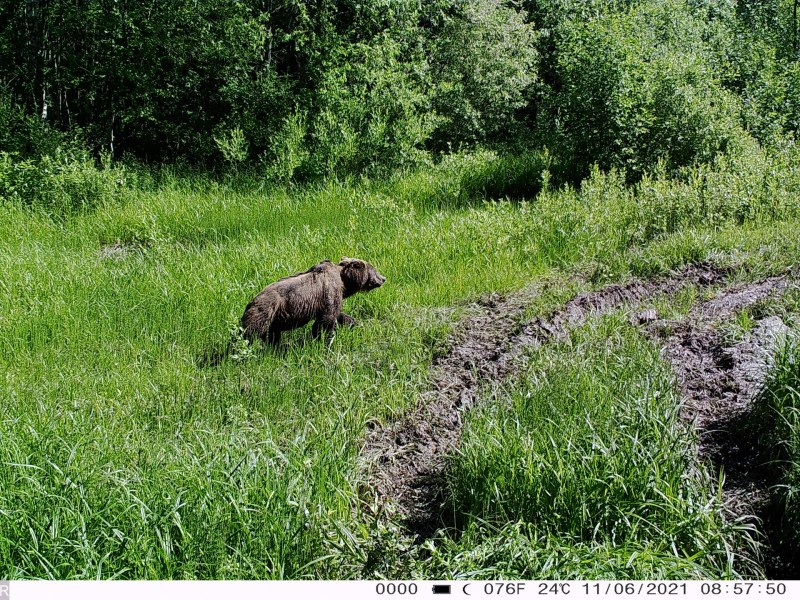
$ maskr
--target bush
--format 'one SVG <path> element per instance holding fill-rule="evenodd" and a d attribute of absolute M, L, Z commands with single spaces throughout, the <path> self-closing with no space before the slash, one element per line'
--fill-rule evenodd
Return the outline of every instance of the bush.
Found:
<path fill-rule="evenodd" d="M 287 182 L 292 180 L 296 171 L 302 167 L 308 160 L 310 153 L 306 142 L 307 128 L 305 115 L 297 111 L 286 119 L 278 132 L 270 138 L 269 149 L 261 155 L 261 160 L 264 167 L 264 172 L 268 179 L 279 182 Z"/>
<path fill-rule="evenodd" d="M 514 130 L 515 113 L 526 105 L 530 89 L 537 80 L 538 53 L 536 48 L 538 36 L 533 23 L 526 23 L 526 13 L 517 11 L 494 0 L 480 0 L 463 4 L 462 10 L 445 19 L 442 29 L 432 45 L 431 60 L 435 78 L 432 94 L 434 110 L 444 118 L 435 135 L 435 146 L 443 150 L 449 145 L 472 144 L 495 139 L 508 139 Z"/>
<path fill-rule="evenodd" d="M 15 105 L 7 94 L 0 90 L 0 149 L 7 153 L 19 154 L 25 156 L 37 156 L 54 153 L 58 148 L 67 145 L 73 147 L 78 147 L 80 143 L 76 140 L 71 140 L 64 134 L 50 127 L 38 117 L 27 115 L 22 107 Z"/>
<path fill-rule="evenodd" d="M 757 72 L 749 82 L 744 92 L 745 120 L 749 129 L 763 142 L 770 143 L 787 133 L 795 135 L 800 131 L 800 63 L 783 64 L 770 60 Z"/>
<path fill-rule="evenodd" d="M 738 100 L 722 87 L 715 73 L 713 57 L 704 40 L 704 23 L 683 0 L 671 0 L 667 2 L 644 2 L 625 12 L 606 12 L 589 21 L 571 17 L 559 29 L 559 53 L 556 62 L 561 89 L 550 96 L 552 126 L 569 178 L 578 179 L 586 175 L 593 162 L 604 168 L 621 168 L 633 180 L 661 163 L 669 170 L 710 160 L 740 133 Z"/>
<path fill-rule="evenodd" d="M 29 207 L 41 209 L 54 216 L 64 216 L 69 213 L 93 208 L 109 201 L 118 201 L 125 193 L 125 170 L 121 167 L 112 167 L 107 158 L 99 169 L 86 153 L 74 153 L 60 150 L 51 155 L 46 155 L 36 159 L 21 159 L 16 155 L 0 151 L 0 199 Z"/>
<path fill-rule="evenodd" d="M 309 151 L 302 169 L 306 175 L 330 175 L 367 172 L 420 164 L 429 160 L 424 145 L 433 130 L 436 120 L 429 108 L 420 78 L 413 68 L 414 61 L 408 62 L 403 55 L 404 47 L 388 35 L 379 38 L 371 44 L 355 44 L 348 49 L 325 74 L 317 96 L 318 104 L 309 125 Z M 288 132 L 290 139 L 294 129 L 290 119 Z"/>

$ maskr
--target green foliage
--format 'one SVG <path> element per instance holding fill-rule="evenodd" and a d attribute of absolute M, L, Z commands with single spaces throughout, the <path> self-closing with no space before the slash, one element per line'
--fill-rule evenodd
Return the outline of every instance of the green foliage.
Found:
<path fill-rule="evenodd" d="M 237 127 L 230 131 L 229 135 L 215 138 L 214 139 L 220 151 L 228 164 L 235 169 L 248 157 L 248 144 L 241 129 Z"/>
<path fill-rule="evenodd" d="M 591 263 L 599 261 L 608 272 L 595 274 L 601 280 L 619 273 L 614 265 L 620 254 L 688 230 L 717 229 L 748 224 L 767 223 L 783 218 L 794 219 L 800 216 L 800 154 L 793 143 L 767 151 L 750 139 L 731 155 L 720 155 L 712 163 L 684 169 L 675 177 L 662 170 L 644 177 L 634 185 L 627 184 L 622 173 L 614 170 L 606 173 L 594 168 L 578 189 L 552 189 L 545 186 L 536 199 L 537 210 L 533 215 L 527 233 L 540 241 L 540 248 L 554 265 L 565 266 L 574 262 Z M 642 262 L 638 267 L 646 272 L 650 269 Z M 549 174 L 545 171 L 541 176 L 546 182 Z"/>
<path fill-rule="evenodd" d="M 630 272 L 648 274 L 712 256 L 735 255 L 756 273 L 776 271 L 797 262 L 798 164 L 793 151 L 744 162 L 718 161 L 703 180 L 646 179 L 629 188 L 619 173 L 596 173 L 579 189 L 547 187 L 548 156 L 506 157 L 487 152 L 451 156 L 438 165 L 382 181 L 308 186 L 236 188 L 196 175 L 188 180 L 161 173 L 159 186 L 128 189 L 126 202 L 101 201 L 97 209 L 55 223 L 40 210 L 21 210 L 22 195 L 0 207 L 0 364 L 5 375 L 0 400 L 6 408 L 0 471 L 0 571 L 14 577 L 285 577 L 371 577 L 366 549 L 392 540 L 358 518 L 357 454 L 368 421 L 392 419 L 409 408 L 426 382 L 426 368 L 458 316 L 454 305 L 489 290 L 507 291 L 555 271 L 602 269 L 603 277 L 616 279 Z M 387 572 L 461 573 L 477 564 L 490 573 L 576 573 L 578 568 L 552 556 L 573 557 L 585 566 L 595 557 L 606 557 L 586 573 L 677 574 L 708 577 L 725 575 L 724 551 L 695 559 L 675 555 L 656 538 L 659 527 L 688 548 L 718 537 L 707 511 L 686 518 L 684 507 L 699 498 L 683 488 L 672 501 L 624 496 L 622 478 L 607 484 L 563 485 L 563 506 L 587 506 L 587 515 L 551 511 L 502 543 L 451 548 L 431 557 L 384 554 Z M 644 452 L 619 475 L 639 484 L 655 458 L 669 460 L 655 479 L 662 493 L 676 476 L 666 465 L 683 465 L 686 438 L 669 429 L 671 395 L 652 395 L 666 385 L 640 340 L 625 336 L 606 347 L 588 333 L 574 341 L 585 353 L 562 346 L 514 390 L 562 391 L 565 402 L 530 406 L 530 416 L 519 416 L 519 438 L 545 443 L 535 411 L 551 410 L 552 420 L 572 428 L 583 454 L 563 454 L 564 472 L 579 478 L 604 467 L 599 445 L 592 461 L 577 396 L 598 392 L 598 402 L 584 403 L 603 423 L 610 405 L 615 419 L 676 445 L 643 444 L 607 426 L 597 441 Z M 346 301 L 361 326 L 338 333 L 330 346 L 312 342 L 302 330 L 287 336 L 285 353 L 233 341 L 230 358 L 212 367 L 206 358 L 231 344 L 231 329 L 247 301 L 268 281 L 343 254 L 368 257 L 389 279 L 382 289 Z M 544 185 L 536 201 L 485 201 L 486 196 L 504 196 L 528 178 Z M 653 527 L 641 522 L 628 534 L 613 523 L 641 509 L 654 519 Z M 701 200 L 726 216 L 714 222 L 694 206 Z M 604 525 L 596 540 L 582 538 L 596 515 Z M 503 424 L 518 414 L 487 408 L 485 414 Z M 527 505 L 527 498 L 513 493 L 497 502 Z M 468 443 L 495 448 L 474 429 Z M 511 523 L 495 522 L 505 537 L 519 520 L 512 514 Z M 546 388 L 534 388 L 544 372 L 553 374 Z M 515 401 L 527 408 L 532 401 L 520 391 Z M 528 571 L 513 556 L 530 557 Z M 499 452 L 497 466 L 513 465 Z M 555 535 L 562 522 L 570 531 Z"/>
<path fill-rule="evenodd" d="M 571 19 L 561 25 L 557 66 L 561 89 L 550 98 L 558 143 L 570 177 L 583 177 L 593 162 L 604 168 L 619 167 L 635 180 L 661 162 L 670 169 L 708 161 L 725 148 L 731 139 L 741 135 L 737 99 L 720 85 L 709 50 L 704 46 L 705 24 L 686 1 L 677 0 L 668 2 L 643 2 L 624 12 L 605 12 L 591 20 Z"/>
<path fill-rule="evenodd" d="M 776 214 L 798 214 L 798 205 L 794 198 L 800 191 L 800 172 L 798 168 L 798 148 L 791 142 L 765 151 L 758 144 L 745 138 L 743 144 L 730 154 L 720 155 L 711 163 L 683 170 L 677 181 L 671 180 L 663 173 L 647 176 L 635 187 L 638 196 L 637 207 L 631 219 L 639 223 L 637 235 L 647 239 L 653 236 L 676 231 L 687 226 L 711 225 L 718 226 L 731 222 L 739 224 L 773 219 Z"/>
<path fill-rule="evenodd" d="M 5 149 L 27 158 L 55 152 L 50 131 L 80 131 L 93 151 L 106 147 L 115 158 L 127 152 L 149 161 L 221 162 L 238 170 L 261 159 L 267 176 L 282 180 L 391 170 L 430 162 L 429 152 L 501 144 L 525 147 L 547 139 L 561 169 L 553 174 L 577 182 L 593 165 L 624 170 L 632 180 L 662 164 L 669 169 L 706 162 L 740 136 L 742 123 L 761 140 L 769 142 L 797 129 L 798 97 L 794 32 L 788 0 L 761 3 L 691 2 L 546 0 L 528 2 L 441 0 L 431 3 L 333 0 L 310 4 L 297 0 L 282 3 L 185 0 L 144 4 L 124 0 L 108 6 L 96 0 L 76 5 L 42 2 L 34 8 L 2 7 L 4 27 L 0 28 L 0 65 L 17 65 L 16 70 L 0 67 L 4 93 L 0 111 L 0 137 Z M 217 140 L 231 140 L 232 131 L 240 135 L 235 152 L 221 151 Z"/>
<path fill-rule="evenodd" d="M 740 533 L 722 522 L 707 476 L 688 450 L 692 437 L 675 422 L 676 399 L 654 351 L 616 318 L 587 326 L 559 347 L 532 356 L 531 368 L 472 419 L 450 483 L 466 529 L 460 539 L 436 538 L 422 549 L 409 545 L 396 522 L 380 523 L 362 514 L 358 452 L 368 423 L 392 420 L 411 407 L 425 384 L 431 356 L 442 348 L 464 302 L 486 291 L 515 289 L 534 279 L 579 272 L 592 283 L 657 273 L 699 259 L 729 260 L 765 276 L 797 263 L 800 252 L 800 154 L 793 139 L 798 120 L 798 73 L 786 33 L 768 34 L 768 24 L 785 23 L 787 1 L 746 3 L 633 0 L 605 1 L 396 0 L 87 2 L 3 3 L 0 7 L 0 355 L 2 422 L 0 436 L 0 577 L 279 578 L 394 576 L 577 577 L 722 577 L 740 573 Z M 367 257 L 389 278 L 382 290 L 347 300 L 360 325 L 321 345 L 294 331 L 280 354 L 245 342 L 233 326 L 247 301 L 268 281 L 342 254 Z M 201 167 L 221 164 L 236 176 L 212 178 Z M 574 281 L 549 293 L 562 299 L 581 287 Z M 119 157 L 170 163 L 158 170 Z M 785 501 L 795 507 L 795 477 Z M 758 3 L 775 12 L 747 12 Z"/>
<path fill-rule="evenodd" d="M 259 158 L 268 162 L 267 173 L 279 179 L 342 175 L 418 165 L 430 161 L 427 150 L 512 137 L 514 113 L 527 103 L 525 96 L 536 77 L 535 29 L 513 5 L 487 0 L 468 2 L 445 0 L 420 6 L 418 2 L 323 2 L 311 4 L 297 0 L 282 3 L 185 1 L 143 4 L 124 0 L 109 6 L 94 0 L 80 5 L 42 4 L 31 10 L 3 9 L 5 27 L 0 29 L 0 65 L 19 65 L 19 71 L 0 68 L 0 81 L 8 85 L 9 109 L 65 130 L 81 129 L 92 149 L 106 148 L 116 157 L 129 152 L 149 161 L 182 159 L 211 163 L 222 161 L 236 169 Z M 31 149 L 32 157 L 52 152 Z M 0 110 L 0 136 L 3 128 L 4 112 Z"/>
<path fill-rule="evenodd" d="M 93 160 L 84 152 L 58 150 L 52 155 L 44 155 L 37 160 L 26 159 L 4 152 L 0 152 L 0 200 L 41 210 L 55 217 L 63 217 L 73 212 L 92 209 L 109 202 L 118 202 L 126 196 L 126 171 L 121 165 L 112 167 L 109 160 L 104 161 L 103 167 L 98 168 Z"/>
<path fill-rule="evenodd" d="M 764 388 L 755 403 L 753 423 L 757 423 L 760 445 L 766 449 L 772 468 L 777 468 L 779 484 L 776 490 L 778 498 L 778 513 L 774 519 L 779 543 L 789 549 L 788 555 L 799 558 L 798 545 L 800 541 L 800 343 L 796 333 L 784 341 L 776 355 Z"/>
<path fill-rule="evenodd" d="M 69 141 L 65 135 L 49 127 L 47 123 L 33 116 L 27 115 L 22 107 L 15 104 L 9 94 L 0 90 L 0 151 L 25 156 L 38 156 L 55 153 L 56 149 L 64 145 L 78 145 Z"/>
<path fill-rule="evenodd" d="M 436 118 L 430 113 L 419 76 L 401 45 L 387 36 L 377 39 L 372 45 L 357 44 L 350 47 L 325 74 L 318 91 L 314 117 L 311 121 L 308 157 L 306 169 L 310 174 L 331 176 L 340 173 L 366 172 L 381 168 L 393 168 L 417 165 L 428 160 L 423 148 L 436 123 Z"/>
<path fill-rule="evenodd" d="M 432 42 L 431 68 L 434 73 L 432 99 L 434 110 L 445 119 L 435 134 L 436 147 L 445 148 L 449 145 L 472 144 L 498 139 L 510 140 L 517 132 L 514 127 L 516 112 L 527 104 L 528 97 L 537 78 L 537 34 L 533 24 L 526 22 L 526 14 L 495 0 L 478 0 L 471 2 L 455 3 L 459 10 L 444 18 L 441 30 Z"/>
<path fill-rule="evenodd" d="M 745 106 L 745 119 L 748 126 L 760 139 L 767 143 L 773 143 L 787 132 L 791 132 L 795 137 L 800 130 L 800 62 L 782 64 L 774 60 L 768 60 L 753 76 L 744 92 Z"/>
<path fill-rule="evenodd" d="M 545 150 L 537 152 L 528 151 L 498 156 L 491 153 L 475 153 L 470 158 L 468 167 L 461 158 L 459 169 L 462 173 L 460 181 L 461 195 L 466 199 L 478 197 L 495 199 L 508 198 L 522 199 L 534 197 L 543 187 L 547 187 L 552 160 L 549 153 Z"/>
<path fill-rule="evenodd" d="M 0 528 L 0 573 L 10 577 L 241 578 L 368 577 L 379 571 L 395 574 L 470 573 L 473 566 L 490 576 L 533 572 L 558 574 L 724 576 L 724 548 L 697 558 L 677 556 L 657 539 L 657 527 L 684 543 L 704 548 L 718 535 L 708 508 L 689 518 L 683 509 L 700 497 L 695 487 L 680 487 L 675 498 L 660 500 L 643 491 L 654 526 L 641 523 L 629 534 L 617 527 L 615 540 L 642 534 L 643 538 L 614 542 L 608 527 L 637 506 L 619 479 L 587 484 L 585 494 L 569 484 L 556 499 L 566 506 L 584 506 L 605 525 L 597 541 L 576 539 L 588 529 L 588 518 L 560 511 L 516 529 L 517 518 L 493 524 L 504 538 L 466 546 L 437 544 L 437 554 L 408 551 L 393 529 L 384 532 L 359 510 L 358 453 L 368 422 L 387 421 L 409 410 L 426 384 L 430 360 L 456 322 L 460 304 L 487 291 L 507 291 L 546 276 L 559 302 L 581 289 L 575 282 L 561 287 L 558 273 L 601 271 L 604 278 L 657 273 L 691 261 L 729 256 L 757 274 L 774 273 L 798 262 L 798 158 L 790 151 L 745 170 L 743 162 L 718 161 L 703 184 L 663 178 L 628 187 L 619 173 L 596 173 L 581 189 L 547 187 L 547 156 L 511 157 L 485 152 L 453 155 L 436 165 L 383 180 L 281 187 L 159 172 L 151 184 L 132 167 L 123 173 L 138 180 L 123 202 L 106 202 L 56 223 L 41 210 L 25 210 L 22 196 L 0 206 L 0 342 L 0 402 L 6 415 L 0 435 Z M 550 417 L 573 429 L 584 455 L 563 455 L 564 471 L 583 477 L 602 466 L 600 448 L 592 461 L 579 403 L 568 401 L 597 390 L 599 422 L 609 423 L 606 407 L 630 430 L 638 426 L 659 444 L 676 440 L 675 449 L 641 445 L 610 427 L 597 441 L 641 450 L 643 459 L 666 458 L 683 469 L 685 436 L 662 428 L 674 407 L 672 396 L 648 393 L 664 389 L 663 371 L 653 368 L 653 354 L 633 337 L 614 338 L 607 348 L 588 332 L 575 339 L 577 354 L 565 345 L 541 360 L 524 383 L 536 397 L 555 389 Z M 247 302 L 266 282 L 343 254 L 369 258 L 389 279 L 382 289 L 346 300 L 360 326 L 337 333 L 330 346 L 312 341 L 304 329 L 287 336 L 284 353 L 240 342 L 231 330 Z M 710 221 L 696 206 L 769 206 L 773 197 L 775 210 L 743 210 L 741 225 L 731 209 L 724 220 Z M 535 201 L 496 200 L 529 178 L 544 185 Z M 651 463 L 631 461 L 619 474 L 640 484 Z M 521 416 L 519 434 L 544 444 L 532 418 Z M 678 474 L 659 469 L 654 479 L 662 493 Z M 211 367 L 206 358 L 230 347 L 230 357 Z M 603 509 L 603 500 L 619 496 L 630 502 Z M 553 375 L 547 388 L 534 387 L 545 370 Z M 476 452 L 481 440 L 475 427 L 469 440 Z M 529 405 L 521 386 L 514 402 Z M 567 535 L 554 531 L 563 522 L 571 528 Z M 662 200 L 685 195 L 687 204 Z M 518 417 L 498 409 L 498 419 Z"/>
<path fill-rule="evenodd" d="M 532 199 L 541 188 L 547 185 L 551 157 L 546 151 L 538 152 L 529 151 L 511 155 L 485 151 L 454 153 L 446 156 L 431 169 L 420 169 L 412 173 L 403 173 L 391 179 L 386 193 L 403 198 L 424 196 L 427 203 L 444 208 L 477 205 L 486 200 L 523 199 Z M 393 184 L 402 181 L 402 186 Z"/>
<path fill-rule="evenodd" d="M 582 580 L 613 579 L 640 579 L 663 580 L 688 579 L 713 579 L 722 577 L 716 565 L 690 557 L 677 556 L 659 543 L 635 542 L 612 544 L 598 544 L 577 541 L 567 536 L 542 534 L 534 525 L 519 521 L 498 528 L 487 524 L 471 523 L 459 540 L 443 539 L 429 550 L 431 556 L 424 572 L 427 577 L 437 579 L 485 579 Z"/>
<path fill-rule="evenodd" d="M 448 476 L 457 513 L 469 521 L 499 524 L 521 520 L 530 525 L 529 535 L 606 547 L 644 547 L 657 556 L 662 555 L 670 569 L 691 556 L 688 574 L 715 573 L 717 577 L 730 575 L 734 534 L 722 518 L 721 507 L 708 502 L 709 482 L 693 462 L 692 439 L 678 421 L 678 400 L 674 396 L 671 375 L 659 360 L 657 349 L 624 325 L 624 316 L 596 323 L 575 332 L 567 343 L 534 352 L 521 380 L 471 417 L 458 455 L 454 457 Z M 633 578 L 641 578 L 649 572 L 632 571 Z M 537 571 L 527 571 L 528 575 L 539 579 Z M 554 578 L 567 576 L 555 570 Z M 537 557 L 540 566 L 545 557 Z"/>
<path fill-rule="evenodd" d="M 27 8 L 8 2 L 0 9 L 0 81 L 5 82 L 14 104 L 60 130 L 82 129 L 91 149 L 104 148 L 118 156 L 127 151 L 150 161 L 183 159 L 212 161 L 218 155 L 213 139 L 239 127 L 256 147 L 265 140 L 262 128 L 272 129 L 287 112 L 285 84 L 277 75 L 273 64 L 280 51 L 271 51 L 278 33 L 271 21 L 294 18 L 290 7 L 269 17 L 258 2 L 191 0 L 140 2 L 126 0 L 110 3 L 93 0 L 79 3 L 38 3 Z"/>
<path fill-rule="evenodd" d="M 285 183 L 291 181 L 297 171 L 309 160 L 309 150 L 306 143 L 307 129 L 305 116 L 296 111 L 286 119 L 277 133 L 272 135 L 269 140 L 268 149 L 261 157 L 262 162 L 266 176 L 276 182 Z"/>
<path fill-rule="evenodd" d="M 351 1 L 303 2 L 159 0 L 146 4 L 125 0 L 109 4 L 94 0 L 77 4 L 38 3 L 27 8 L 12 3 L 0 7 L 0 137 L 4 150 L 31 159 L 54 153 L 63 131 L 81 138 L 93 155 L 104 149 L 115 159 L 129 154 L 147 162 L 184 162 L 242 170 L 262 163 L 257 172 L 277 181 L 375 173 L 418 166 L 459 148 L 529 148 L 546 143 L 557 159 L 553 178 L 577 182 L 597 163 L 602 169 L 619 168 L 633 181 L 661 165 L 669 171 L 706 162 L 743 136 L 743 126 L 767 145 L 797 130 L 800 101 L 792 11 L 789 0 L 749 3 L 636 0 L 528 0 Z"/>
<path fill-rule="evenodd" d="M 781 60 L 797 60 L 800 56 L 800 40 L 797 36 L 800 32 L 800 9 L 795 0 L 748 0 L 736 2 L 736 8 L 738 17 L 743 29 L 752 34 L 754 39 L 762 40 L 776 50 Z"/>
<path fill-rule="evenodd" d="M 344 187 L 334 183 L 290 193 L 284 190 L 237 192 L 210 181 L 174 181 L 152 192 L 136 192 L 127 204 L 104 204 L 96 212 L 75 216 L 59 227 L 37 213 L 4 208 L 0 214 L 0 286 L 11 293 L 0 295 L 2 369 L 14 373 L 0 392 L 7 415 L 0 445 L 0 510 L 11 517 L 0 519 L 0 571 L 17 577 L 234 578 L 297 578 L 339 574 L 337 561 L 320 560 L 330 551 L 328 536 L 340 544 L 338 522 L 351 520 L 358 442 L 368 419 L 386 418 L 407 408 L 424 382 L 430 348 L 449 330 L 453 312 L 433 310 L 485 288 L 511 288 L 525 257 L 507 244 L 499 245 L 493 236 L 509 228 L 517 213 L 512 205 L 489 213 L 434 210 L 421 195 L 404 202 L 366 185 Z M 369 257 L 393 283 L 387 290 L 348 299 L 348 309 L 362 325 L 336 335 L 332 347 L 307 339 L 307 331 L 288 336 L 285 354 L 234 343 L 232 358 L 212 368 L 202 366 L 200 357 L 230 341 L 230 328 L 249 299 L 263 284 L 327 258 L 345 255 Z M 491 247 L 499 260 L 468 270 Z M 448 276 L 456 263 L 464 276 Z"/>

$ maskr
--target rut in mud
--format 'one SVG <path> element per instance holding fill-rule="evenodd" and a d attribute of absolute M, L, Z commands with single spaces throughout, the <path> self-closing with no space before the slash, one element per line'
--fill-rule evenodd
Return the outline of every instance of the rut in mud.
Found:
<path fill-rule="evenodd" d="M 362 461 L 367 471 L 368 489 L 381 506 L 395 506 L 411 533 L 424 537 L 431 534 L 442 522 L 446 458 L 458 445 L 462 423 L 462 414 L 475 403 L 484 384 L 499 381 L 518 370 L 527 350 L 567 336 L 569 330 L 582 324 L 590 317 L 610 312 L 624 305 L 634 306 L 647 299 L 691 285 L 708 286 L 723 282 L 728 272 L 705 263 L 686 267 L 673 276 L 647 282 L 635 281 L 625 285 L 612 285 L 598 291 L 578 295 L 549 317 L 522 322 L 525 308 L 541 288 L 533 287 L 505 298 L 489 297 L 472 307 L 456 334 L 451 350 L 432 364 L 428 391 L 421 395 L 417 407 L 400 420 L 369 432 L 362 452 Z M 650 315 L 641 315 L 641 321 L 649 321 Z"/>
<path fill-rule="evenodd" d="M 654 321 L 644 329 L 662 346 L 662 355 L 671 365 L 681 389 L 683 400 L 683 415 L 685 419 L 693 421 L 701 434 L 701 455 L 713 455 L 713 450 L 705 445 L 706 434 L 715 431 L 719 421 L 739 414 L 746 409 L 759 390 L 767 371 L 768 359 L 778 337 L 789 330 L 779 317 L 767 317 L 757 322 L 751 333 L 738 343 L 726 344 L 720 325 L 732 319 L 736 313 L 768 298 L 780 295 L 794 284 L 787 277 L 773 277 L 761 281 L 724 290 L 712 299 L 695 305 L 684 320 L 676 321 Z"/>
<path fill-rule="evenodd" d="M 696 305 L 685 318 L 679 321 L 654 321 L 644 328 L 662 348 L 662 355 L 671 365 L 681 391 L 683 401 L 682 416 L 696 427 L 699 438 L 698 453 L 703 460 L 710 461 L 715 471 L 724 473 L 722 493 L 726 507 L 737 517 L 759 519 L 757 525 L 768 537 L 764 559 L 768 576 L 783 578 L 800 576 L 800 566 L 794 565 L 778 556 L 779 537 L 770 525 L 775 510 L 771 505 L 774 473 L 764 467 L 765 459 L 757 440 L 753 438 L 752 404 L 761 389 L 769 368 L 769 361 L 780 339 L 788 333 L 789 328 L 779 316 L 767 316 L 757 321 L 752 329 L 738 342 L 727 342 L 720 328 L 721 324 L 732 319 L 736 313 L 768 298 L 779 296 L 796 284 L 791 277 L 773 277 L 761 281 L 724 290 L 713 299 Z"/>

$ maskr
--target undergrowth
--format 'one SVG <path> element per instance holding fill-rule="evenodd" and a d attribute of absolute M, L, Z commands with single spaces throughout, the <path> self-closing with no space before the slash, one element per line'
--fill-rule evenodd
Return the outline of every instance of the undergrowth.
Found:
<path fill-rule="evenodd" d="M 760 446 L 765 449 L 766 467 L 775 472 L 775 508 L 771 532 L 787 561 L 795 566 L 800 558 L 798 547 L 800 543 L 800 344 L 796 333 L 787 337 L 775 356 L 763 390 L 756 400 L 752 422 L 756 424 Z"/>

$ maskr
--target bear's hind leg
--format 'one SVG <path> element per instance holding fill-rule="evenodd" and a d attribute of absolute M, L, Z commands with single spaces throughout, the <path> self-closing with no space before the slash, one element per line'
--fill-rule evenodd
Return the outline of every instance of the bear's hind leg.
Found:
<path fill-rule="evenodd" d="M 278 347 L 280 343 L 282 330 L 271 328 L 266 336 L 264 341 L 268 343 L 273 347 Z"/>

